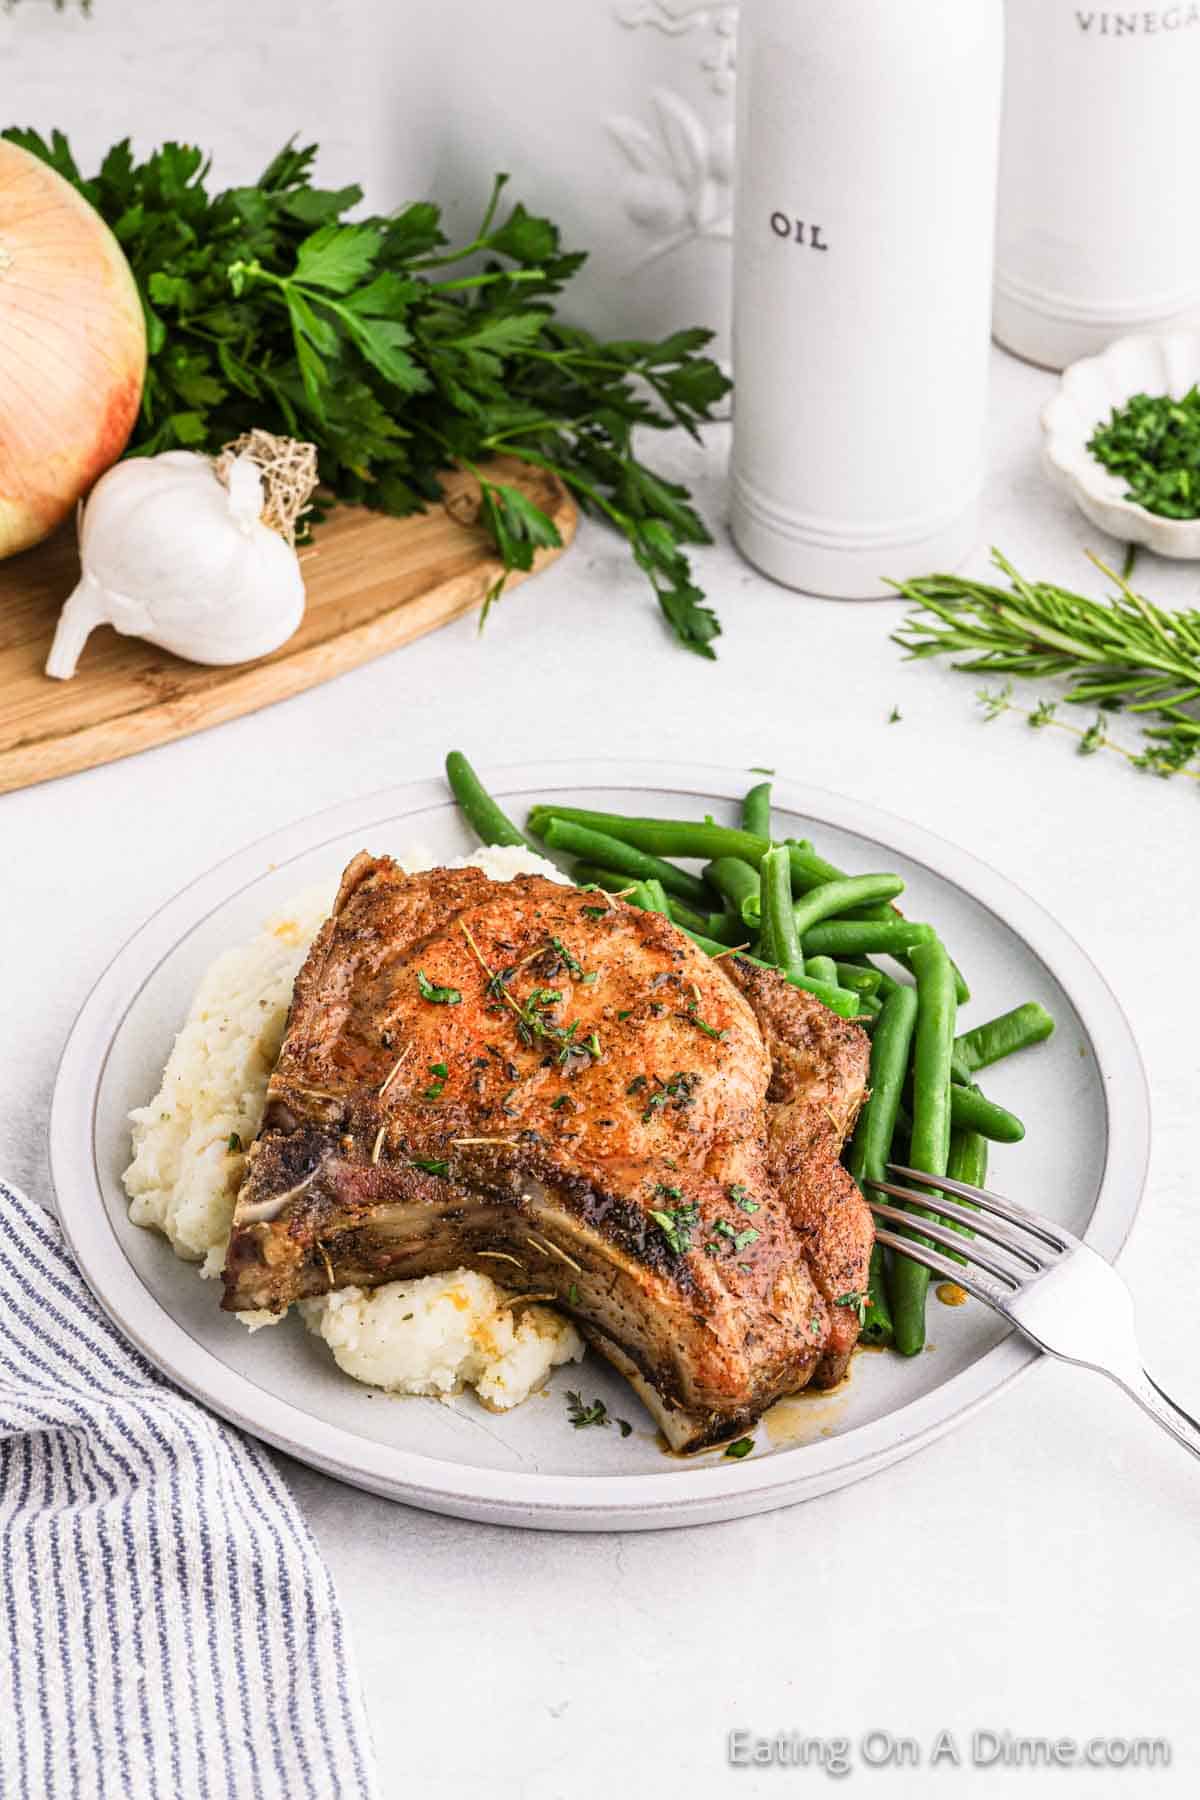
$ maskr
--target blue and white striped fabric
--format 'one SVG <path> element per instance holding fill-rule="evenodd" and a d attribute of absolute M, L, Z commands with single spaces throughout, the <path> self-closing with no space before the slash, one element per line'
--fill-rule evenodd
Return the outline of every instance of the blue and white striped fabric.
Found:
<path fill-rule="evenodd" d="M 174 1390 L 116 1331 L 84 1285 L 50 1216 L 0 1182 L 0 1795 L 5 1800 L 128 1800 L 292 1800 L 372 1797 L 376 1792 L 370 1740 L 337 1599 L 314 1540 L 266 1453 Z"/>

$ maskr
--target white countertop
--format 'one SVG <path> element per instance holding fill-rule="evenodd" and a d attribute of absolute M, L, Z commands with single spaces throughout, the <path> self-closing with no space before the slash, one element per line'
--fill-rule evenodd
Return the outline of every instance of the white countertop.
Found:
<path fill-rule="evenodd" d="M 784 1792 L 797 1770 L 730 1771 L 724 1734 L 735 1727 L 858 1740 L 872 1728 L 917 1738 L 926 1757 L 936 1730 L 990 1729 L 1055 1738 L 1166 1736 L 1174 1748 L 1169 1772 L 963 1770 L 915 1777 L 853 1764 L 855 1782 L 887 1793 L 1024 1794 L 1047 1782 L 1056 1794 L 1111 1796 L 1195 1787 L 1200 1738 L 1195 1701 L 1200 1470 L 1114 1390 L 1085 1373 L 1045 1365 L 935 1447 L 854 1489 L 743 1523 L 644 1535 L 561 1537 L 464 1524 L 391 1505 L 284 1463 L 331 1564 L 352 1624 L 387 1795 L 588 1800 L 614 1794 Z M 1192 1171 L 1198 1067 L 1196 914 L 1200 797 L 1193 781 L 1159 782 L 1106 754 L 1082 761 L 1062 733 L 1035 733 L 1011 716 L 985 726 L 972 701 L 976 682 L 932 663 L 906 664 L 889 640 L 897 603 L 821 603 L 770 585 L 739 561 L 721 528 L 724 443 L 716 432 L 707 450 L 672 444 L 667 460 L 696 485 L 720 540 L 696 562 L 726 627 L 715 667 L 673 647 L 620 543 L 590 525 L 561 564 L 506 598 L 480 640 L 467 620 L 279 707 L 109 767 L 0 799 L 6 889 L 5 1052 L 0 1070 L 0 1171 L 41 1199 L 49 1198 L 43 1135 L 59 1047 L 98 970 L 149 912 L 212 862 L 285 821 L 391 782 L 436 773 L 451 744 L 485 767 L 537 756 L 604 754 L 770 766 L 911 817 L 1001 867 L 1059 917 L 1104 970 L 1130 1017 L 1148 1068 L 1156 1133 L 1147 1202 L 1122 1265 L 1137 1294 L 1146 1360 L 1196 1413 L 1196 1188 Z M 996 353 L 987 534 L 1029 573 L 1088 587 L 1085 542 L 1113 556 L 1040 474 L 1036 417 L 1052 379 Z M 1144 559 L 1138 577 L 1157 598 L 1194 606 L 1200 574 Z"/>

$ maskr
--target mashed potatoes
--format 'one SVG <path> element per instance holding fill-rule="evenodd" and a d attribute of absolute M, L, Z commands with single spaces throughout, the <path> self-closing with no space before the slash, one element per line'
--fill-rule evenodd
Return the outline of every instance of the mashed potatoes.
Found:
<path fill-rule="evenodd" d="M 293 982 L 337 890 L 332 884 L 308 890 L 270 920 L 251 942 L 221 954 L 204 974 L 153 1101 L 131 1113 L 134 1157 L 124 1177 L 133 1222 L 162 1232 L 180 1257 L 199 1263 L 202 1276 L 220 1276 L 247 1147 L 258 1133 L 269 1076 L 284 1035 Z M 552 1366 L 584 1355 L 583 1342 L 568 1321 L 540 1306 L 511 1310 L 504 1292 L 484 1275 L 459 1270 L 414 1281 L 391 1283 L 367 1292 L 353 1287 L 301 1304 L 308 1328 L 326 1340 L 340 1366 L 356 1379 L 397 1392 L 448 1395 L 469 1383 L 492 1408 L 512 1407 L 542 1383 Z M 477 865 L 498 881 L 526 871 L 563 879 L 553 865 L 522 847 L 481 848 L 454 866 Z M 420 849 L 398 859 L 409 873 L 433 866 L 436 858 Z M 276 1321 L 276 1314 L 239 1314 L 251 1327 Z"/>
<path fill-rule="evenodd" d="M 540 1386 L 551 1366 L 582 1358 L 583 1344 L 573 1327 L 543 1306 L 530 1305 L 515 1313 L 506 1303 L 510 1298 L 485 1275 L 462 1269 L 407 1282 L 393 1282 L 368 1291 L 351 1286 L 319 1299 L 301 1302 L 299 1309 L 309 1327 L 326 1341 L 340 1367 L 355 1379 L 396 1392 L 448 1396 L 469 1383 L 481 1400 L 494 1410 L 506 1410 Z"/>

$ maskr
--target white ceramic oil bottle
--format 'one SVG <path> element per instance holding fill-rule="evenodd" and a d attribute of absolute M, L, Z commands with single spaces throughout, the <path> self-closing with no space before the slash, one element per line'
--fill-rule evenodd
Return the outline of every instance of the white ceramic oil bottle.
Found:
<path fill-rule="evenodd" d="M 1192 322 L 1200 315 L 1200 230 L 1191 229 L 1200 141 L 1200 4 L 1156 0 L 1135 9 L 1079 5 L 1077 0 L 1007 0 L 1008 65 L 1002 142 L 994 330 L 999 341 L 1022 357 L 1057 369 L 1125 333 Z"/>
<path fill-rule="evenodd" d="M 744 0 L 739 21 L 734 296 L 735 420 L 731 503 L 734 536 L 744 555 L 767 574 L 792 587 L 838 598 L 890 594 L 887 582 L 959 562 L 975 541 L 983 465 L 1003 43 L 1001 0 Z"/>

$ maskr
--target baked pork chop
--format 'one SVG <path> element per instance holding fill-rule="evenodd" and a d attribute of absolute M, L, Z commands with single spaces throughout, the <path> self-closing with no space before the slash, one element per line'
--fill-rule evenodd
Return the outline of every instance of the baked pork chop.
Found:
<path fill-rule="evenodd" d="M 675 1450 L 696 1450 L 744 1431 L 779 1394 L 840 1379 L 858 1332 L 854 1297 L 866 1290 L 872 1228 L 868 1209 L 836 1158 L 864 1097 L 869 1052 L 864 1034 L 773 973 L 734 957 L 712 961 L 664 917 L 533 875 L 498 883 L 472 867 L 406 876 L 393 861 L 358 855 L 345 872 L 336 902 L 296 981 L 289 1021 L 236 1209 L 224 1278 L 226 1309 L 281 1309 L 301 1297 L 469 1266 L 522 1293 L 554 1298 L 637 1390 Z"/>

